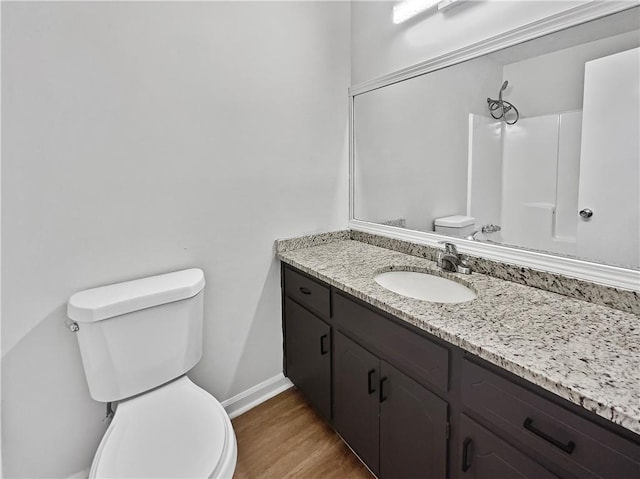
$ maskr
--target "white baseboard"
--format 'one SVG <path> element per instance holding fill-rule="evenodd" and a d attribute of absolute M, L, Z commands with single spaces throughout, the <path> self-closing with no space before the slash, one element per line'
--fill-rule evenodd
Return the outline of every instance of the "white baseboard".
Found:
<path fill-rule="evenodd" d="M 230 418 L 234 418 L 240 415 L 256 406 L 293 386 L 290 380 L 281 373 L 262 382 L 257 385 L 226 400 L 221 403 L 227 412 Z"/>

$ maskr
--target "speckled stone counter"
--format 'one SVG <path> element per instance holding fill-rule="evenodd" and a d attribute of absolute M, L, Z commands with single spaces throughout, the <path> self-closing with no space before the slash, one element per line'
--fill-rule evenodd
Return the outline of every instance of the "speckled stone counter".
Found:
<path fill-rule="evenodd" d="M 433 261 L 347 239 L 334 238 L 331 242 L 301 249 L 278 249 L 278 259 L 415 326 L 478 356 L 640 435 L 640 318 L 632 314 L 481 274 L 462 275 L 442 272 Z M 432 303 L 405 297 L 390 291 L 377 284 L 373 279 L 376 274 L 388 270 L 424 271 L 458 281 L 477 291 L 477 299 L 457 304 Z"/>

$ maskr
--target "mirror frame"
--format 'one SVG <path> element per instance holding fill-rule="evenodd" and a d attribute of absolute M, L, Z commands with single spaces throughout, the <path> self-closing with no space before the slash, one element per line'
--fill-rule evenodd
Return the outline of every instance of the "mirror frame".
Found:
<path fill-rule="evenodd" d="M 640 292 L 640 271 L 564 256 L 523 249 L 518 247 L 485 243 L 385 225 L 355 219 L 355 116 L 354 103 L 356 96 L 472 59 L 590 21 L 639 6 L 640 1 L 609 2 L 596 0 L 564 11 L 450 52 L 353 86 L 349 90 L 349 229 L 399 239 L 434 247 L 440 247 L 439 243 L 445 239 L 456 244 L 460 252 L 474 256 L 558 274 L 609 286 Z"/>

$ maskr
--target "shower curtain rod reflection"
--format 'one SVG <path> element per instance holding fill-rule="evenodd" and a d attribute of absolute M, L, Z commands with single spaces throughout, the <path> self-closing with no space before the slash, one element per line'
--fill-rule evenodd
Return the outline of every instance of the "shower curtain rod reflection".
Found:
<path fill-rule="evenodd" d="M 515 124 L 519 118 L 519 113 L 516 107 L 512 103 L 503 100 L 502 93 L 506 88 L 509 81 L 505 81 L 500 89 L 498 101 L 487 97 L 488 106 L 491 116 L 495 119 L 503 119 L 506 124 L 511 125 Z M 506 118 L 509 112 L 511 119 Z"/>

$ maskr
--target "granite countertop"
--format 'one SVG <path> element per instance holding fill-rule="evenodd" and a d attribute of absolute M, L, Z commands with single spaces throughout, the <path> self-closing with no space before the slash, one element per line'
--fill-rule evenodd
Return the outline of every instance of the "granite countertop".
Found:
<path fill-rule="evenodd" d="M 443 272 L 431 261 L 352 240 L 341 240 L 326 244 L 277 253 L 279 259 L 331 285 L 444 340 L 476 355 L 640 435 L 640 318 L 632 314 L 477 273 L 466 275 Z M 476 291 L 477 299 L 468 302 L 455 304 L 433 303 L 401 296 L 378 285 L 373 278 L 377 273 L 391 269 L 425 271 L 461 282 Z"/>

